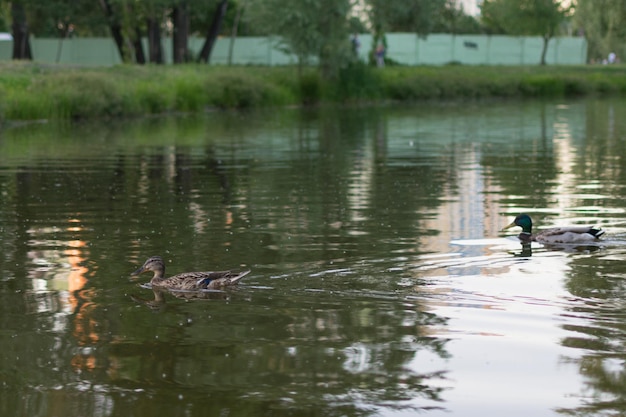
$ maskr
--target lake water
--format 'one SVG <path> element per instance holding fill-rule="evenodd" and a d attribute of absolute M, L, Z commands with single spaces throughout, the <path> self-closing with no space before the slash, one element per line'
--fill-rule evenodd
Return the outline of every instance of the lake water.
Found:
<path fill-rule="evenodd" d="M 580 101 L 431 104 L 416 107 L 291 109 L 246 113 L 223 113 L 71 125 L 47 123 L 7 126 L 0 133 L 0 414 L 4 416 L 384 416 L 614 416 L 626 413 L 626 118 L 626 101 L 589 99 Z M 152 254 L 164 256 L 169 274 L 195 270 L 252 269 L 239 287 L 225 292 L 194 294 L 156 294 L 144 285 L 150 276 L 129 277 Z M 594 224 L 607 229 L 605 242 L 590 247 L 522 248 L 513 231 L 499 232 L 519 212 L 531 213 L 537 228 L 567 224 Z"/>

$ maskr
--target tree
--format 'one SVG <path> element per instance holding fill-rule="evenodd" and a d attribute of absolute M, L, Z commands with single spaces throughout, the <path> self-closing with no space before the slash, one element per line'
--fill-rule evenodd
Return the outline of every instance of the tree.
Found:
<path fill-rule="evenodd" d="M 540 35 L 543 40 L 543 46 L 540 61 L 541 66 L 546 64 L 546 55 L 549 42 L 557 33 L 569 12 L 570 8 L 563 8 L 558 0 L 484 0 L 482 7 L 483 24 L 492 29 L 517 36 L 527 36 Z"/>
<path fill-rule="evenodd" d="M 173 63 L 183 63 L 189 61 L 190 58 L 188 46 L 189 28 L 189 7 L 186 0 L 178 0 L 174 5 L 171 18 L 173 27 L 173 34 L 172 38 L 173 44 Z"/>
<path fill-rule="evenodd" d="M 381 43 L 386 50 L 387 47 L 386 42 L 385 33 L 390 32 L 410 32 L 415 33 L 422 37 L 426 37 L 431 31 L 436 21 L 440 20 L 440 16 L 445 8 L 448 0 L 366 0 L 368 16 L 372 28 L 373 38 L 371 56 L 372 63 L 375 50 Z"/>
<path fill-rule="evenodd" d="M 111 0 L 98 0 L 101 6 L 110 28 L 111 34 L 118 49 L 122 61 L 128 61 L 128 54 L 126 48 L 123 34 L 121 21 L 120 14 L 115 11 L 111 2 Z"/>
<path fill-rule="evenodd" d="M 36 0 L 0 0 L 0 29 L 7 30 L 10 26 L 13 37 L 13 58 L 18 59 L 33 59 L 29 39 L 31 35 L 42 37 L 59 37 L 57 56 L 59 59 L 62 48 L 62 40 L 77 33 L 88 36 L 92 35 L 101 36 L 107 33 L 110 26 L 116 42 L 123 41 L 121 26 L 119 26 L 119 34 L 116 30 L 116 22 L 112 14 L 113 8 L 112 3 L 121 0 L 98 0 L 103 9 L 94 8 L 94 0 L 52 0 L 44 2 Z"/>
<path fill-rule="evenodd" d="M 626 6 L 626 0 L 578 0 L 575 10 L 574 19 L 575 26 L 582 31 L 588 42 L 588 56 L 593 60 L 601 60 L 606 57 L 611 52 L 615 52 L 620 56 L 626 56 Z"/>
<path fill-rule="evenodd" d="M 466 14 L 462 8 L 457 7 L 456 3 L 452 0 L 447 0 L 446 5 L 442 12 L 439 15 L 439 19 L 435 21 L 431 31 L 434 33 L 470 34 L 478 34 L 483 32 L 483 29 L 479 21 L 474 17 Z"/>
<path fill-rule="evenodd" d="M 222 23 L 226 14 L 228 4 L 228 0 L 220 0 L 217 6 L 211 23 L 208 30 L 204 44 L 199 55 L 199 61 L 208 62 L 210 57 L 211 52 L 218 35 L 219 35 Z"/>
<path fill-rule="evenodd" d="M 367 5 L 368 15 L 370 21 L 374 32 L 378 30 L 385 32 L 412 32 L 424 37 L 431 33 L 433 26 L 447 6 L 447 0 L 365 0 Z"/>
<path fill-rule="evenodd" d="M 91 0 L 49 0 L 44 2 L 35 0 L 22 0 L 27 13 L 30 32 L 38 37 L 65 38 L 77 33 L 81 36 L 102 36 L 108 34 L 108 27 L 107 22 L 100 8 L 93 6 L 98 4 Z"/>
<path fill-rule="evenodd" d="M 149 0 L 145 5 L 143 19 L 145 22 L 147 42 L 148 44 L 148 59 L 150 63 L 163 64 L 164 62 L 163 50 L 161 42 L 161 35 L 163 22 L 169 0 Z"/>
<path fill-rule="evenodd" d="M 239 20 L 243 7 L 225 7 L 231 4 L 238 6 L 238 0 L 50 0 L 43 2 L 39 0 L 0 0 L 0 32 L 11 30 L 14 34 L 14 51 L 16 58 L 30 59 L 29 35 L 60 38 L 57 56 L 61 57 L 62 40 L 75 34 L 82 36 L 112 36 L 123 62 L 146 63 L 144 62 L 163 63 L 162 34 L 164 33 L 173 38 L 173 59 L 175 63 L 188 62 L 192 57 L 188 47 L 188 39 L 191 33 L 203 33 L 207 35 L 206 42 L 198 57 L 207 63 L 218 35 L 230 34 L 236 19 L 238 31 L 249 34 L 249 27 L 244 23 L 239 25 Z M 145 46 L 143 41 L 147 38 L 148 52 L 144 53 Z M 95 3 L 101 7 L 94 7 Z"/>
<path fill-rule="evenodd" d="M 11 21 L 10 14 L 10 5 L 2 1 L 0 1 L 0 32 L 9 32 L 10 30 L 10 25 Z"/>
<path fill-rule="evenodd" d="M 242 14 L 246 5 L 246 0 L 244 0 L 239 4 L 237 5 L 237 9 L 235 17 L 232 25 L 231 36 L 229 46 L 228 61 L 228 65 L 232 65 L 233 52 L 235 40 L 237 37 Z"/>
<path fill-rule="evenodd" d="M 322 77 L 329 79 L 336 77 L 341 67 L 347 64 L 351 58 L 348 18 L 352 7 L 351 0 L 264 0 L 250 2 L 249 9 L 249 16 L 257 26 L 267 28 L 266 34 L 278 36 L 280 47 L 286 52 L 293 54 L 298 57 L 298 61 L 300 65 L 307 63 L 311 57 L 317 58 Z"/>
<path fill-rule="evenodd" d="M 32 60 L 32 54 L 29 39 L 29 31 L 25 8 L 21 2 L 13 1 L 11 4 L 12 32 L 13 40 L 13 50 L 12 59 L 25 59 Z"/>

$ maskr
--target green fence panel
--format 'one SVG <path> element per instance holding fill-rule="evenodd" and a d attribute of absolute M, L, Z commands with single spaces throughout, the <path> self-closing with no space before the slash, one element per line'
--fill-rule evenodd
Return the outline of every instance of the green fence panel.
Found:
<path fill-rule="evenodd" d="M 550 41 L 547 59 L 548 63 L 556 63 L 566 65 L 573 65 L 587 62 L 587 46 L 586 42 L 580 42 L 581 38 L 559 37 L 560 38 L 555 38 Z"/>
<path fill-rule="evenodd" d="M 418 51 L 418 55 L 416 61 L 416 65 L 443 65 L 453 62 L 453 44 L 451 35 L 439 34 L 433 34 L 424 39 L 417 37 Z"/>
<path fill-rule="evenodd" d="M 543 39 L 538 37 L 527 37 L 523 38 L 521 54 L 521 63 L 527 65 L 535 65 L 541 63 L 541 55 L 543 48 Z"/>
<path fill-rule="evenodd" d="M 1 42 L 0 40 L 0 60 L 9 60 L 12 58 L 12 54 L 13 42 L 11 41 L 2 40 Z"/>
<path fill-rule="evenodd" d="M 521 65 L 523 62 L 520 52 L 523 48 L 524 38 L 511 38 L 503 36 L 491 36 L 489 39 L 487 64 L 494 65 Z"/>
<path fill-rule="evenodd" d="M 453 47 L 452 56 L 452 62 L 457 62 L 470 65 L 479 65 L 487 63 L 488 51 L 488 37 L 476 35 L 454 35 L 452 42 Z"/>
<path fill-rule="evenodd" d="M 121 63 L 118 51 L 112 39 L 108 38 L 79 38 L 59 39 L 33 38 L 30 42 L 34 60 L 38 62 L 72 64 L 90 66 L 104 66 L 113 65 Z"/>
<path fill-rule="evenodd" d="M 416 54 L 416 45 L 417 35 L 410 33 L 395 33 L 386 35 L 387 47 L 385 56 L 403 65 L 417 65 Z M 371 39 L 368 46 L 371 48 Z"/>
<path fill-rule="evenodd" d="M 539 37 L 525 37 L 470 35 L 431 34 L 424 39 L 412 33 L 391 33 L 386 35 L 387 48 L 385 56 L 403 65 L 443 65 L 454 63 L 469 65 L 534 65 L 539 64 L 544 41 Z M 35 61 L 45 63 L 57 63 L 71 65 L 100 66 L 116 65 L 122 62 L 113 40 L 109 38 L 72 38 L 63 40 L 42 38 L 31 38 L 31 45 Z M 276 37 L 239 37 L 232 44 L 232 63 L 238 65 L 295 65 L 298 61 L 296 56 L 285 53 Z M 585 39 L 580 37 L 560 37 L 550 40 L 546 58 L 547 64 L 576 65 L 587 63 L 587 44 Z M 231 38 L 220 38 L 216 41 L 209 64 L 218 65 L 228 65 L 231 52 Z M 371 34 L 360 34 L 359 59 L 368 60 L 373 47 Z M 192 58 L 197 58 L 204 43 L 204 38 L 190 37 L 188 44 Z M 163 55 L 166 63 L 172 63 L 172 38 L 163 38 L 162 43 Z M 0 60 L 10 60 L 12 52 L 12 41 L 0 41 Z M 148 54 L 147 42 L 144 38 L 143 44 L 146 57 Z M 311 59 L 309 63 L 316 63 L 315 59 Z"/>

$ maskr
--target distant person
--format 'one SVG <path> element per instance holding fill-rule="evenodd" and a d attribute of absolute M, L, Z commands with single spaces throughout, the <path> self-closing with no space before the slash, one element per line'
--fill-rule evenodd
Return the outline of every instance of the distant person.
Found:
<path fill-rule="evenodd" d="M 352 38 L 351 41 L 352 45 L 352 49 L 354 56 L 358 59 L 359 57 L 359 53 L 361 44 L 357 34 L 355 33 Z"/>
<path fill-rule="evenodd" d="M 384 64 L 385 52 L 385 47 L 381 41 L 377 45 L 375 52 L 375 56 L 377 65 L 377 67 L 384 67 L 385 63 Z"/>
<path fill-rule="evenodd" d="M 617 62 L 617 58 L 615 53 L 614 52 L 610 52 L 608 55 L 608 64 L 613 64 Z"/>

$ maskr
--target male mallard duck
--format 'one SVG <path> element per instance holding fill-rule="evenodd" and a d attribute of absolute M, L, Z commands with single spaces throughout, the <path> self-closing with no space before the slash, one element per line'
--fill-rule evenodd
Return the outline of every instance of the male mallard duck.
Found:
<path fill-rule="evenodd" d="M 532 234 L 532 221 L 529 215 L 525 214 L 519 214 L 511 224 L 501 230 L 505 230 L 519 225 L 523 230 L 517 237 L 523 242 L 528 242 L 535 241 L 548 244 L 574 244 L 587 243 L 596 241 L 605 233 L 604 230 L 587 226 L 574 226 L 558 227 L 542 230 L 536 234 Z"/>
<path fill-rule="evenodd" d="M 149 271 L 155 272 L 149 284 L 156 288 L 163 288 L 175 290 L 182 290 L 195 291 L 205 289 L 218 289 L 223 287 L 237 285 L 240 279 L 249 273 L 251 270 L 240 272 L 227 271 L 209 272 L 188 272 L 179 274 L 168 278 L 164 278 L 165 266 L 163 259 L 159 256 L 153 256 L 146 260 L 142 266 L 131 274 L 133 276 Z"/>

